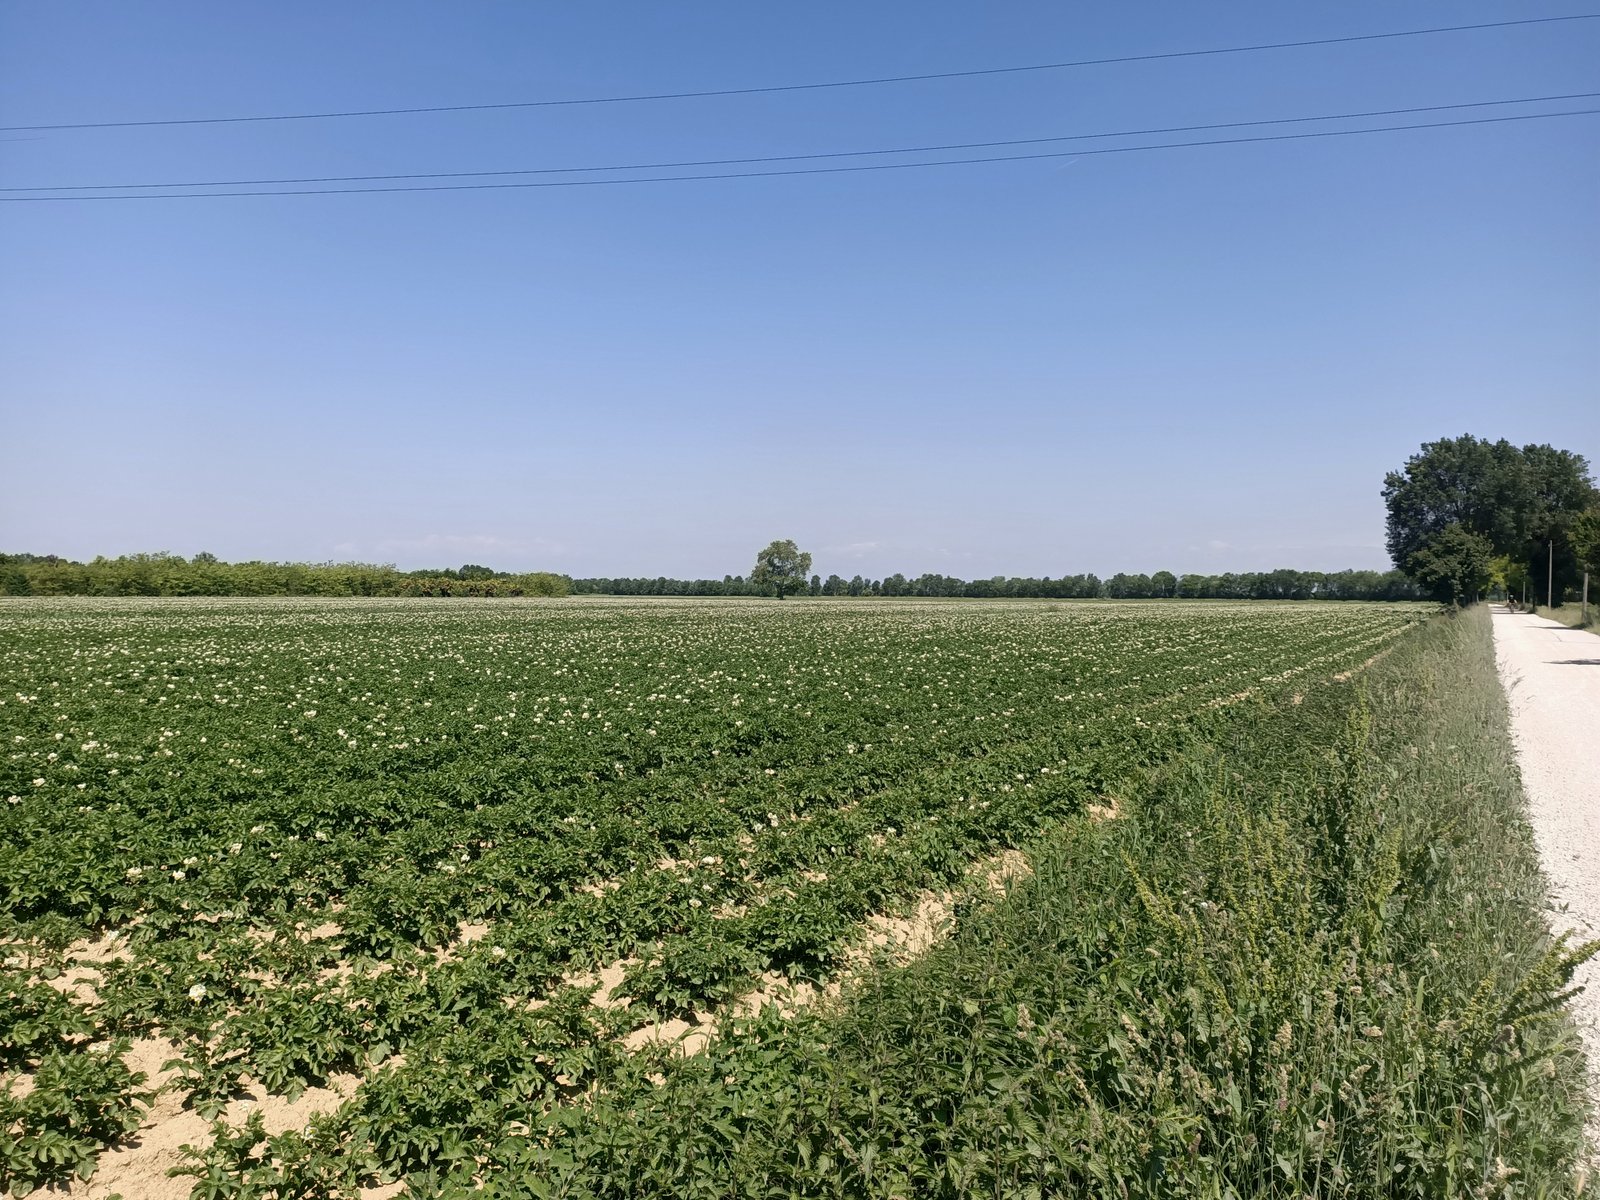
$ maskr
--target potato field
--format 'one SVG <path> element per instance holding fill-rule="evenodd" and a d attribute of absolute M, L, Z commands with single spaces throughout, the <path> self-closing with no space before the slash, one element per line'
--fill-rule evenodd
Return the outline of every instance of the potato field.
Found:
<path fill-rule="evenodd" d="M 1037 837 L 1090 810 L 1113 817 L 1125 781 L 1183 750 L 1244 703 L 1361 669 L 1425 617 L 1422 605 L 1166 603 L 571 601 L 8 601 L 0 606 L 0 1170 L 0 1194 L 67 1182 L 84 1195 L 225 1197 L 323 1195 L 333 1158 L 355 1195 L 425 1194 L 513 1139 L 537 1139 L 618 1082 L 618 1064 L 642 1056 L 663 1066 L 696 1050 L 736 1013 L 778 1020 L 884 956 L 911 956 L 938 928 L 897 936 L 985 897 Z"/>

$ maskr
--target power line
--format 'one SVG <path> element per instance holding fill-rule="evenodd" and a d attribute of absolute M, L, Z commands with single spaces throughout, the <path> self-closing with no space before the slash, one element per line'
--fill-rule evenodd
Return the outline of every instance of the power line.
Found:
<path fill-rule="evenodd" d="M 634 184 L 742 179 L 897 170 L 943 166 L 959 166 L 1133 153 L 1162 150 L 1356 136 L 1397 131 L 1447 128 L 1600 114 L 1600 108 L 1583 109 L 1342 130 L 1331 130 L 1078 150 L 923 161 L 688 175 L 647 176 L 617 179 L 591 179 L 493 183 L 413 185 L 390 187 L 175 193 L 144 193 L 90 196 L 0 196 L 0 203 L 123 201 L 270 196 L 342 195 L 611 186 Z"/>
<path fill-rule="evenodd" d="M 273 122 L 648 102 L 836 89 L 1061 70 L 1078 68 L 1302 48 L 1598 19 L 1600 12 L 1553 16 L 1250 45 L 1152 53 L 1002 67 L 793 84 L 595 97 L 562 98 L 524 101 L 222 117 L 201 117 L 0 126 L 0 133 Z"/>
<path fill-rule="evenodd" d="M 1599 98 L 1600 92 L 1588 92 L 1282 118 L 976 142 L 800 154 L 577 167 L 554 167 L 468 171 L 253 179 L 185 181 L 95 185 L 39 185 L 23 187 L 0 187 L 0 193 L 106 191 L 191 187 L 236 187 L 346 182 L 359 182 L 591 173 L 725 166 L 900 154 L 928 153 L 1229 129 L 1340 120 L 1349 120 L 1488 107 Z"/>

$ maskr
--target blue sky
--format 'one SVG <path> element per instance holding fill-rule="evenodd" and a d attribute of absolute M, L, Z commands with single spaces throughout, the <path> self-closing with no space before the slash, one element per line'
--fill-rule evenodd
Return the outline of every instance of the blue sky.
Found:
<path fill-rule="evenodd" d="M 138 551 L 556 569 L 576 574 L 738 574 L 771 537 L 795 537 L 824 573 L 1058 574 L 1384 565 L 1380 479 L 1425 440 L 1467 432 L 1600 455 L 1600 116 L 1406 133 L 918 170 L 592 188 L 3 206 L 0 221 L 0 422 L 6 448 L 0 548 L 81 556 Z M 805 82 L 1291 40 L 1584 11 L 1530 3 L 996 5 L 17 3 L 0 8 L 0 125 L 487 102 Z M 498 169 L 806 153 L 1259 119 L 1600 90 L 1600 20 L 1349 45 L 888 86 L 665 102 L 258 124 L 0 134 L 0 187 Z"/>

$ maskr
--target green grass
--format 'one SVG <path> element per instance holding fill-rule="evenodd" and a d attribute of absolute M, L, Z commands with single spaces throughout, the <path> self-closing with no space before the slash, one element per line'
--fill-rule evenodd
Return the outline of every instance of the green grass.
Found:
<path fill-rule="evenodd" d="M 1587 610 L 1588 618 L 1587 623 L 1582 620 L 1583 608 L 1579 603 L 1571 602 L 1559 607 L 1537 606 L 1534 610 L 1536 615 L 1558 622 L 1573 628 L 1594 629 L 1600 628 L 1600 594 L 1592 598 Z"/>

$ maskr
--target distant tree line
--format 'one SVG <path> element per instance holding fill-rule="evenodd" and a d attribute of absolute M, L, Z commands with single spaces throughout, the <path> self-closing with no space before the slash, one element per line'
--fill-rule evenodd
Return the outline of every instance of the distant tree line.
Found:
<path fill-rule="evenodd" d="M 1004 577 L 970 580 L 930 573 L 912 579 L 897 573 L 881 579 L 812 576 L 805 593 L 814 596 L 983 598 L 1116 599 L 1192 598 L 1248 599 L 1406 600 L 1423 597 L 1417 585 L 1399 571 L 1352 570 L 1325 572 L 1280 569 L 1272 571 L 1199 575 L 1158 571 L 1151 575 L 1119 573 L 1103 580 L 1095 574 L 1068 575 L 1058 578 Z M 744 576 L 725 575 L 722 579 L 620 578 L 582 578 L 572 580 L 572 593 L 621 596 L 771 596 L 771 588 Z"/>
<path fill-rule="evenodd" d="M 401 572 L 392 565 L 357 563 L 225 562 L 206 552 L 188 559 L 165 553 L 127 555 L 114 558 L 98 557 L 84 564 L 55 555 L 0 554 L 0 595 L 25 596 L 91 595 L 100 596 L 563 596 L 571 590 L 568 577 L 548 572 L 509 573 L 471 564 L 456 569 L 444 568 Z"/>
<path fill-rule="evenodd" d="M 575 578 L 571 582 L 572 594 L 623 596 L 684 596 L 743 597 L 771 596 L 770 590 L 764 590 L 743 576 L 726 575 L 721 579 L 681 579 L 662 577 Z"/>
<path fill-rule="evenodd" d="M 368 596 L 467 597 L 591 595 L 705 597 L 771 597 L 772 583 L 751 576 L 726 575 L 720 579 L 678 579 L 663 577 L 573 579 L 549 572 L 507 573 L 479 565 L 399 572 L 393 565 L 353 563 L 224 562 L 206 552 L 190 558 L 161 553 L 96 558 L 84 564 L 53 555 L 0 554 L 0 596 Z M 1116 574 L 1104 579 L 1092 573 L 1041 578 L 996 576 L 972 581 L 930 572 L 913 578 L 897 573 L 881 579 L 814 575 L 798 594 L 827 597 L 1070 599 L 1246 599 L 1403 600 L 1420 598 L 1424 592 L 1403 573 L 1354 570 L 1323 572 L 1282 569 L 1276 571 L 1215 574 Z"/>

